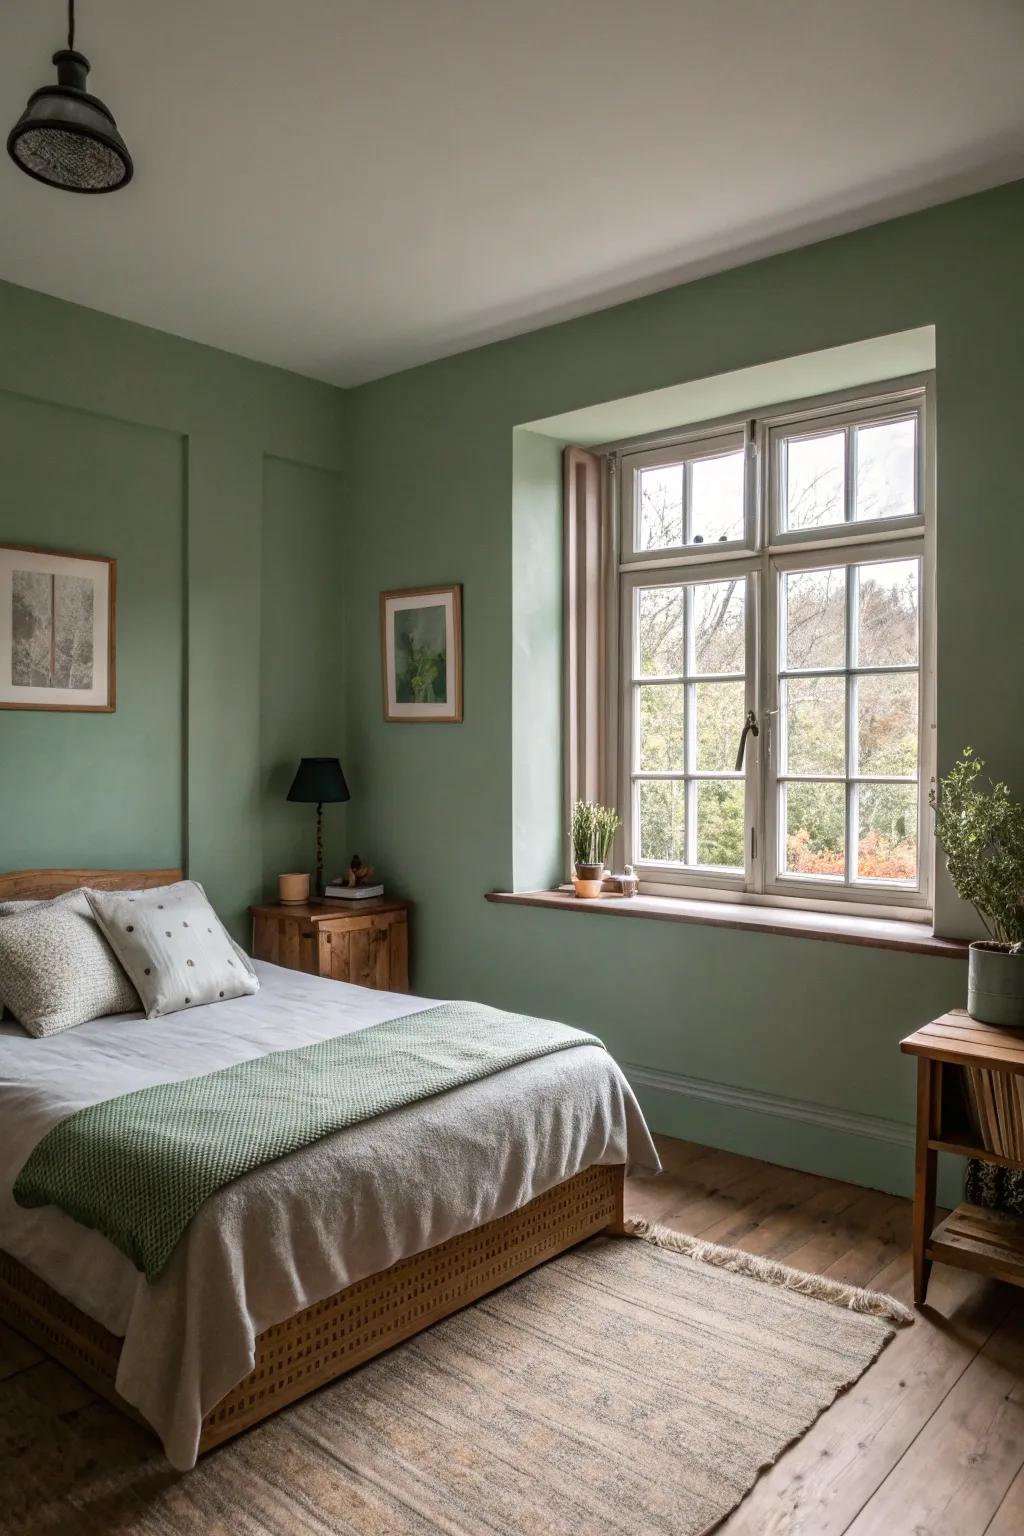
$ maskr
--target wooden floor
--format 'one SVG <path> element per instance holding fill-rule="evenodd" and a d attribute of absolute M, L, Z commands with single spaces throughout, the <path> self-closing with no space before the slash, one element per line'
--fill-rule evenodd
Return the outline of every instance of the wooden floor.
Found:
<path fill-rule="evenodd" d="M 913 1327 L 901 1331 L 869 1370 L 760 1481 L 718 1532 L 724 1536 L 1024 1536 L 1024 1291 L 937 1264 L 932 1273 L 927 1303 Z M 911 1305 L 911 1204 L 906 1200 L 658 1136 L 665 1173 L 659 1178 L 629 1180 L 626 1210 L 721 1244 L 777 1258 L 792 1266 L 889 1293 Z"/>
<path fill-rule="evenodd" d="M 902 1331 L 871 1368 L 762 1479 L 721 1528 L 725 1536 L 1020 1536 L 1024 1533 L 1024 1292 L 936 1265 L 926 1308 L 913 1328 Z M 148 1500 L 162 1494 L 160 1531 L 170 1536 L 232 1536 L 231 1513 L 198 1525 L 188 1497 L 188 1482 L 157 1461 L 149 1437 L 14 1333 L 0 1329 L 0 1533 L 4 1536 L 128 1536 L 145 1525 Z M 910 1302 L 910 1205 L 904 1200 L 677 1141 L 658 1138 L 666 1172 L 659 1178 L 629 1181 L 626 1211 L 847 1282 L 874 1286 Z M 305 1536 L 305 1525 L 288 1523 L 288 1536 Z M 97 1499 L 82 1496 L 91 1484 L 104 1489 Z"/>

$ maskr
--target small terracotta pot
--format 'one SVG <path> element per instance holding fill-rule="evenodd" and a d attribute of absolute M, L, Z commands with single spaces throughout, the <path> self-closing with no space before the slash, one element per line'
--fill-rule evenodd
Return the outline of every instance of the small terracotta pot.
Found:
<path fill-rule="evenodd" d="M 309 874 L 288 873 L 279 875 L 278 881 L 279 895 L 280 902 L 284 904 L 296 904 L 308 901 L 310 896 L 310 878 Z"/>
<path fill-rule="evenodd" d="M 576 896 L 581 899 L 597 899 L 601 895 L 603 880 L 603 864 L 588 864 L 576 863 L 575 868 L 574 887 Z"/>

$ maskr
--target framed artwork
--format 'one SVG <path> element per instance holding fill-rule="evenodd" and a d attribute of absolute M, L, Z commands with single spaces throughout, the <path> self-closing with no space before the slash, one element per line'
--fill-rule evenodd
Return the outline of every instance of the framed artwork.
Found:
<path fill-rule="evenodd" d="M 115 635 L 116 561 L 112 559 L 62 554 L 26 547 L 0 545 L 0 709 L 19 709 L 112 712 L 115 708 Z"/>
<path fill-rule="evenodd" d="M 385 721 L 462 722 L 462 672 L 461 585 L 452 585 L 381 593 L 380 600 L 384 712 Z"/>

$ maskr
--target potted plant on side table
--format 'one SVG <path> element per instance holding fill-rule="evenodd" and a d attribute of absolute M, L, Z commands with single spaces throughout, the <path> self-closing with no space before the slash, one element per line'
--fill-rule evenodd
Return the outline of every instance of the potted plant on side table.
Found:
<path fill-rule="evenodd" d="M 959 896 L 973 905 L 990 937 L 970 944 L 967 1012 L 977 1021 L 1024 1029 L 1024 807 L 1013 799 L 1005 783 L 977 784 L 985 764 L 968 748 L 929 798 L 936 813 L 936 836 L 946 856 L 948 870 Z"/>
<path fill-rule="evenodd" d="M 574 886 L 577 897 L 592 899 L 600 897 L 605 865 L 615 834 L 621 823 L 615 809 L 590 802 L 577 801 L 572 810 L 571 835 L 574 864 Z"/>

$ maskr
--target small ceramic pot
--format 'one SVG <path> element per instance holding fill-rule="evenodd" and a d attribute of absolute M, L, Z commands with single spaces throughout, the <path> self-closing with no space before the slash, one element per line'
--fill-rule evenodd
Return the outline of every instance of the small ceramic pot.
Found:
<path fill-rule="evenodd" d="M 577 897 L 583 899 L 597 899 L 601 894 L 604 870 L 602 864 L 595 864 L 575 863 L 574 889 Z"/>
<path fill-rule="evenodd" d="M 968 984 L 968 1013 L 976 1020 L 1005 1027 L 1024 1028 L 1024 955 L 1011 955 L 1006 947 L 985 940 L 970 944 Z"/>
<path fill-rule="evenodd" d="M 289 873 L 278 875 L 279 901 L 284 904 L 296 904 L 308 901 L 310 896 L 310 874 Z"/>

